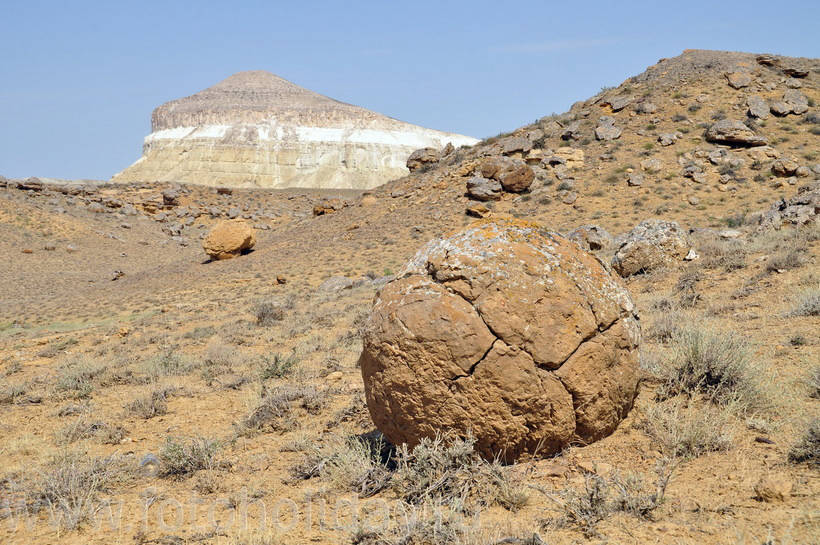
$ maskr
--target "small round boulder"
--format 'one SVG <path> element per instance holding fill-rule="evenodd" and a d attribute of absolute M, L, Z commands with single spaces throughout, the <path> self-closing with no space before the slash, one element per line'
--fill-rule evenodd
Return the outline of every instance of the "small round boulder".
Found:
<path fill-rule="evenodd" d="M 203 240 L 202 245 L 206 253 L 214 260 L 221 260 L 233 258 L 253 248 L 256 242 L 254 229 L 243 220 L 228 220 L 218 222 L 210 231 Z"/>
<path fill-rule="evenodd" d="M 638 353 L 640 330 L 633 302 L 624 286 L 595 258 L 565 238 L 533 223 L 507 218 L 481 220 L 453 236 L 428 243 L 378 295 L 364 331 L 363 351 L 360 358 L 367 402 L 374 423 L 392 443 L 415 445 L 423 438 L 449 432 L 473 437 L 482 456 L 511 462 L 535 454 L 550 455 L 572 443 L 585 444 L 610 435 L 631 409 L 638 387 Z"/>

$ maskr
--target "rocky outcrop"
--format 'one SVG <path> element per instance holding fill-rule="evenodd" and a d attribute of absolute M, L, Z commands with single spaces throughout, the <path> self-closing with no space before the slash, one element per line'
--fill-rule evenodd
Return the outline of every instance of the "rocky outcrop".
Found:
<path fill-rule="evenodd" d="M 817 217 L 820 213 L 820 181 L 800 187 L 797 194 L 789 199 L 782 199 L 774 203 L 769 210 L 759 215 L 759 230 L 780 229 L 784 224 L 797 225 L 802 225 L 817 221 Z"/>
<path fill-rule="evenodd" d="M 217 84 L 194 95 L 166 103 L 152 113 L 152 133 L 144 139 L 143 157 L 111 179 L 117 182 L 150 181 L 174 181 L 222 187 L 299 187 L 367 189 L 407 174 L 406 161 L 415 150 L 427 147 L 440 149 L 449 144 L 458 146 L 475 144 L 477 139 L 436 131 L 405 123 L 359 107 L 337 101 L 305 89 L 267 72 L 256 71 L 238 73 Z"/>
<path fill-rule="evenodd" d="M 752 146 L 766 145 L 768 141 L 766 137 L 756 133 L 741 121 L 725 119 L 717 122 L 708 128 L 705 134 L 706 141 L 733 145 Z"/>
<path fill-rule="evenodd" d="M 480 220 L 455 236 L 430 242 L 378 296 L 364 332 L 363 351 L 360 360 L 367 402 L 374 423 L 392 443 L 416 445 L 421 439 L 445 432 L 474 436 L 478 452 L 490 459 L 498 455 L 508 463 L 535 452 L 549 456 L 573 442 L 589 443 L 611 434 L 630 409 L 637 391 L 640 330 L 630 296 L 618 279 L 608 272 L 598 260 L 568 240 L 533 223 L 505 218 Z"/>

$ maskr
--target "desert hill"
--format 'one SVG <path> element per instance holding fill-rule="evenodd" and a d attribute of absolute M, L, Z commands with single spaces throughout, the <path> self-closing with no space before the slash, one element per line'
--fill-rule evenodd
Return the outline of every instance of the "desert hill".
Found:
<path fill-rule="evenodd" d="M 441 147 L 448 143 L 458 145 L 476 143 L 474 138 L 427 129 L 387 117 L 360 107 L 340 102 L 303 88 L 266 71 L 240 72 L 196 94 L 161 105 L 152 112 L 152 133 L 145 138 L 142 157 L 111 179 L 117 182 L 173 181 L 214 186 L 278 188 L 302 187 L 367 189 L 407 173 L 405 163 L 409 155 L 416 149 L 428 146 Z"/>
<path fill-rule="evenodd" d="M 534 532 L 550 543 L 811 543 L 818 530 L 817 438 L 807 431 L 818 416 L 818 266 L 820 239 L 814 205 L 800 205 L 805 224 L 771 223 L 772 214 L 817 191 L 820 60 L 694 50 L 664 61 L 562 113 L 476 144 L 448 151 L 415 172 L 368 191 L 244 189 L 224 190 L 182 183 L 50 184 L 35 180 L 2 180 L 0 191 L 0 245 L 7 260 L 0 272 L 0 362 L 4 469 L 0 474 L 0 529 L 4 542 L 53 543 L 49 512 L 58 518 L 62 543 L 161 543 L 453 543 L 536 543 Z M 677 222 L 691 235 L 695 258 L 624 279 L 638 307 L 643 334 L 641 390 L 631 413 L 612 435 L 588 446 L 576 445 L 549 459 L 496 467 L 456 456 L 459 465 L 386 467 L 367 449 L 374 427 L 364 402 L 357 360 L 362 347 L 358 333 L 376 291 L 429 240 L 495 214 L 534 220 L 561 234 L 594 223 L 615 239 L 594 253 L 607 264 L 627 231 L 649 217 Z M 671 395 L 670 365 L 685 355 L 694 337 L 732 366 L 732 403 L 715 404 L 697 388 Z M 384 500 L 393 509 L 418 508 L 414 525 L 398 517 L 376 538 L 344 516 L 340 527 L 304 522 L 309 508 L 350 498 Z M 255 251 L 225 262 L 207 262 L 198 242 L 211 225 L 227 217 L 243 217 L 258 229 Z M 533 170 L 533 183 L 523 192 L 502 191 L 486 202 L 468 196 L 467 182 L 481 173 L 483 161 L 519 160 Z M 236 516 L 248 502 L 262 502 L 269 512 L 282 500 L 292 501 L 301 517 L 295 527 L 239 527 Z M 174 502 L 212 506 L 219 525 L 203 510 L 174 526 L 157 522 L 158 507 Z M 95 525 L 104 499 L 123 506 L 122 524 L 113 532 Z M 437 525 L 421 512 L 433 502 L 444 503 L 446 515 Z M 730 123 L 743 142 L 711 130 Z M 427 494 L 412 483 L 449 483 Z M 18 523 L 23 512 L 30 513 L 30 528 Z"/>

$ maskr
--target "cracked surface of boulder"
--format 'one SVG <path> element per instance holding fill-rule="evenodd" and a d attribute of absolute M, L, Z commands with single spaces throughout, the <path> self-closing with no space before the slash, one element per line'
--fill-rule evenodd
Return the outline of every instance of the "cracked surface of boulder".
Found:
<path fill-rule="evenodd" d="M 482 219 L 452 237 L 430 241 L 378 295 L 364 333 L 363 351 L 360 360 L 368 406 L 374 422 L 391 442 L 413 445 L 442 431 L 474 436 L 477 450 L 487 458 L 499 456 L 508 463 L 533 454 L 550 455 L 573 443 L 586 444 L 611 434 L 630 410 L 637 391 L 640 330 L 632 300 L 626 289 L 596 258 L 580 249 L 576 244 L 533 223 L 505 218 Z"/>

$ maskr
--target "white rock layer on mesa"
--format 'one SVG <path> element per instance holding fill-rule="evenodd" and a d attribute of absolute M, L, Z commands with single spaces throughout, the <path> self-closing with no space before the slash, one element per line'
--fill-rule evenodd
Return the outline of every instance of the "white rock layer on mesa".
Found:
<path fill-rule="evenodd" d="M 145 138 L 142 157 L 129 167 L 112 178 L 114 182 L 153 181 L 185 182 L 214 186 L 283 188 L 294 187 L 368 189 L 407 174 L 406 160 L 413 151 L 425 147 L 443 148 L 448 142 L 457 147 L 477 143 L 474 138 L 432 130 L 399 121 L 360 107 L 340 102 L 300 87 L 266 71 L 239 72 L 209 88 L 191 96 L 169 102 L 155 109 L 152 115 L 152 133 Z"/>

